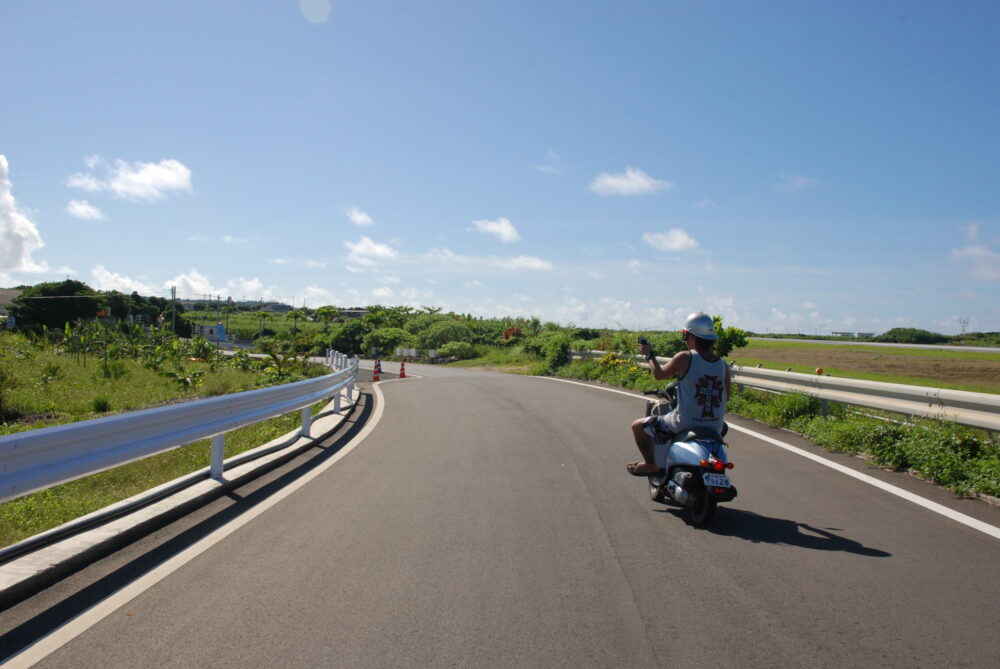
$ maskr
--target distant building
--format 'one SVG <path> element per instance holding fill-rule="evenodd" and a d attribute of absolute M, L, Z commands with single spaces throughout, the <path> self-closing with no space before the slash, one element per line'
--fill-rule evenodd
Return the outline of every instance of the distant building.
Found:
<path fill-rule="evenodd" d="M 192 325 L 192 336 L 200 336 L 209 341 L 218 342 L 224 342 L 228 341 L 225 326 L 221 323 L 213 325 L 204 325 L 200 326 L 196 325 Z"/>
<path fill-rule="evenodd" d="M 261 306 L 258 310 L 267 313 L 287 313 L 292 311 L 292 306 L 281 303 L 275 302 L 271 302 Z"/>

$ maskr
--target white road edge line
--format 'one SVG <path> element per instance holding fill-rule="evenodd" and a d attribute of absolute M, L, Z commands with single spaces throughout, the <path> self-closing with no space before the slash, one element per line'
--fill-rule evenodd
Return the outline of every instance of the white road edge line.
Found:
<path fill-rule="evenodd" d="M 1000 539 L 1000 528 L 971 517 L 892 485 L 784 442 L 736 425 L 730 424 L 730 429 L 736 430 L 811 460 L 925 508 L 990 536 Z M 620 390 L 587 384 L 569 380 L 550 377 L 536 377 L 573 384 L 589 388 L 621 394 L 634 398 L 643 399 L 641 395 Z"/>
<path fill-rule="evenodd" d="M 377 425 L 384 411 L 383 396 L 377 382 L 373 387 L 377 399 L 374 413 L 358 435 L 327 461 L 232 521 L 104 599 L 10 658 L 0 666 L 6 669 L 22 669 L 32 666 L 60 648 L 180 568 L 268 510 L 317 477 L 359 445 Z"/>

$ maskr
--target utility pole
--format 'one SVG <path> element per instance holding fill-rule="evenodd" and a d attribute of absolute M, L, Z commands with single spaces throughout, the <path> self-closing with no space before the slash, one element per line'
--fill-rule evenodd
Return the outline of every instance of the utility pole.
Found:
<path fill-rule="evenodd" d="M 172 330 L 175 335 L 177 331 L 176 324 L 177 307 L 176 298 L 176 286 L 172 286 L 171 289 L 172 311 Z"/>

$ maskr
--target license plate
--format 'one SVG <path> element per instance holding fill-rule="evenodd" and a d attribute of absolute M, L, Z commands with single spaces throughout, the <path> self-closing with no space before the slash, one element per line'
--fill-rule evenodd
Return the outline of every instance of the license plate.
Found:
<path fill-rule="evenodd" d="M 727 488 L 732 486 L 728 476 L 722 474 L 708 473 L 703 473 L 703 480 L 706 486 L 712 487 Z"/>

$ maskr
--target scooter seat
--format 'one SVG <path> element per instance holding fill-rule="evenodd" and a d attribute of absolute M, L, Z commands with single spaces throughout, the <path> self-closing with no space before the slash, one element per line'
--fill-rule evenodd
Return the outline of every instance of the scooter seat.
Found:
<path fill-rule="evenodd" d="M 695 428 L 678 434 L 674 437 L 674 441 L 687 441 L 699 439 L 723 442 L 722 434 L 713 429 L 707 428 Z"/>

